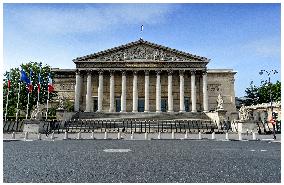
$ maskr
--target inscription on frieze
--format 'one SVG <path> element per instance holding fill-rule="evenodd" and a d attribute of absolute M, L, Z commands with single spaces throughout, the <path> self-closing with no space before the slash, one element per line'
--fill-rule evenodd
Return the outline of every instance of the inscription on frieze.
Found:
<path fill-rule="evenodd" d="M 206 63 L 198 62 L 151 62 L 153 63 L 147 62 L 81 62 L 83 63 L 78 63 L 76 64 L 76 68 L 130 68 L 128 67 L 137 68 L 182 68 L 204 68 L 206 67 Z"/>

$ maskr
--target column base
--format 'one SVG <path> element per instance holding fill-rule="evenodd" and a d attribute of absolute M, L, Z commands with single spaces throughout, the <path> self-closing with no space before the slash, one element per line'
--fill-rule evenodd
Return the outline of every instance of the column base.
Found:
<path fill-rule="evenodd" d="M 194 110 L 190 112 L 195 113 L 198 111 Z"/>
<path fill-rule="evenodd" d="M 162 111 L 158 110 L 157 109 L 156 113 L 162 113 Z"/>
<path fill-rule="evenodd" d="M 178 112 L 183 113 L 185 112 L 185 110 L 181 110 Z"/>
<path fill-rule="evenodd" d="M 210 112 L 207 110 L 202 111 L 205 113 Z"/>
<path fill-rule="evenodd" d="M 137 110 L 133 110 L 132 113 L 138 113 L 138 111 Z"/>
<path fill-rule="evenodd" d="M 171 110 L 167 110 L 168 113 L 173 113 L 175 111 Z"/>
<path fill-rule="evenodd" d="M 125 113 L 126 111 L 125 110 L 121 110 L 120 113 Z"/>
<path fill-rule="evenodd" d="M 144 113 L 149 113 L 151 111 L 148 110 L 144 110 Z"/>

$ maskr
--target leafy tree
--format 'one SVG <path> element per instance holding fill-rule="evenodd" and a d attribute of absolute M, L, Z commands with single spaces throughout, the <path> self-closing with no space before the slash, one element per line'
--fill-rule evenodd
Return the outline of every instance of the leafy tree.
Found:
<path fill-rule="evenodd" d="M 28 101 L 28 89 L 25 82 L 20 82 L 20 70 L 22 69 L 16 68 L 12 68 L 10 71 L 10 79 L 11 83 L 9 95 L 8 109 L 7 112 L 8 112 L 7 116 L 15 116 L 17 110 L 16 110 L 18 98 L 18 90 L 20 84 L 19 109 L 26 113 L 26 109 Z M 29 116 L 33 107 L 37 106 L 38 94 L 37 89 L 38 79 L 38 75 L 40 71 L 39 63 L 35 62 L 30 62 L 26 64 L 22 64 L 21 67 L 26 73 L 30 79 L 30 69 L 32 69 L 33 74 L 31 78 L 33 87 L 31 92 L 29 96 Z M 41 86 L 39 98 L 39 104 L 46 104 L 48 94 L 47 90 L 48 86 L 48 75 L 50 72 L 51 78 L 55 75 L 51 71 L 50 65 L 43 65 L 41 71 Z M 7 94 L 8 90 L 7 83 L 8 75 L 8 71 L 4 74 L 3 97 L 3 105 L 4 115 L 5 115 L 6 110 Z M 49 96 L 50 100 L 58 95 L 54 90 Z"/>
<path fill-rule="evenodd" d="M 270 91 L 271 89 L 272 101 L 274 102 L 281 101 L 281 83 L 282 82 L 278 81 L 274 84 L 273 83 L 269 83 L 266 81 L 263 83 L 258 87 L 251 82 L 250 87 L 245 90 L 246 96 L 245 95 L 246 100 L 244 100 L 245 105 L 249 106 L 250 105 L 254 105 L 264 103 L 268 103 L 271 101 L 270 98 Z"/>

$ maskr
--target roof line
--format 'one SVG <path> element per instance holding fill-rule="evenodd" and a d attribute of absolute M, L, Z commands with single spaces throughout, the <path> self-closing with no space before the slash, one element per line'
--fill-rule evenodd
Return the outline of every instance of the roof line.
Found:
<path fill-rule="evenodd" d="M 169 51 L 177 53 L 183 55 L 188 56 L 199 59 L 199 60 L 208 61 L 210 60 L 205 57 L 203 57 L 195 55 L 189 53 L 174 49 L 164 46 L 147 41 L 140 38 L 139 40 L 135 41 L 125 44 L 115 47 L 101 51 L 91 54 L 80 57 L 73 59 L 73 62 L 80 60 L 83 60 L 88 58 L 91 57 L 97 56 L 102 54 L 109 53 L 109 52 L 119 50 L 119 49 L 131 46 L 141 43 L 147 44 L 152 46 L 162 48 Z"/>

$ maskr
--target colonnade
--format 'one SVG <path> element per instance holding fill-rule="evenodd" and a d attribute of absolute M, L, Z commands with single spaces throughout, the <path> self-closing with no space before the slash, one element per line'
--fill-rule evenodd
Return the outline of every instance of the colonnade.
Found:
<path fill-rule="evenodd" d="M 83 82 L 83 78 L 80 72 L 78 70 L 76 73 L 75 98 L 74 110 L 79 112 L 80 103 L 81 89 Z M 91 112 L 92 106 L 92 71 L 87 71 L 87 81 L 86 104 L 85 112 Z M 190 71 L 191 81 L 191 112 L 197 112 L 196 105 L 196 71 Z M 168 71 L 168 108 L 167 112 L 173 112 L 173 82 L 172 77 L 173 71 Z M 156 112 L 161 112 L 161 80 L 160 71 L 156 71 Z M 138 112 L 138 90 L 137 86 L 138 80 L 137 71 L 133 71 L 133 103 L 132 112 Z M 110 71 L 110 94 L 109 92 L 110 99 L 109 112 L 115 112 L 115 108 L 114 104 L 115 98 L 114 75 L 114 71 Z M 208 103 L 207 80 L 207 72 L 203 72 L 202 75 L 203 89 L 202 87 L 203 97 L 203 111 L 208 113 Z M 180 97 L 180 108 L 179 112 L 185 112 L 184 95 L 184 77 L 185 71 L 181 70 L 183 71 L 179 71 L 180 87 L 179 95 Z M 103 71 L 99 71 L 98 98 L 98 112 L 103 112 L 103 107 Z M 126 112 L 126 71 L 122 71 L 122 77 L 121 84 L 122 82 L 121 101 L 121 112 Z M 149 112 L 149 71 L 145 71 L 145 97 L 144 112 Z"/>

